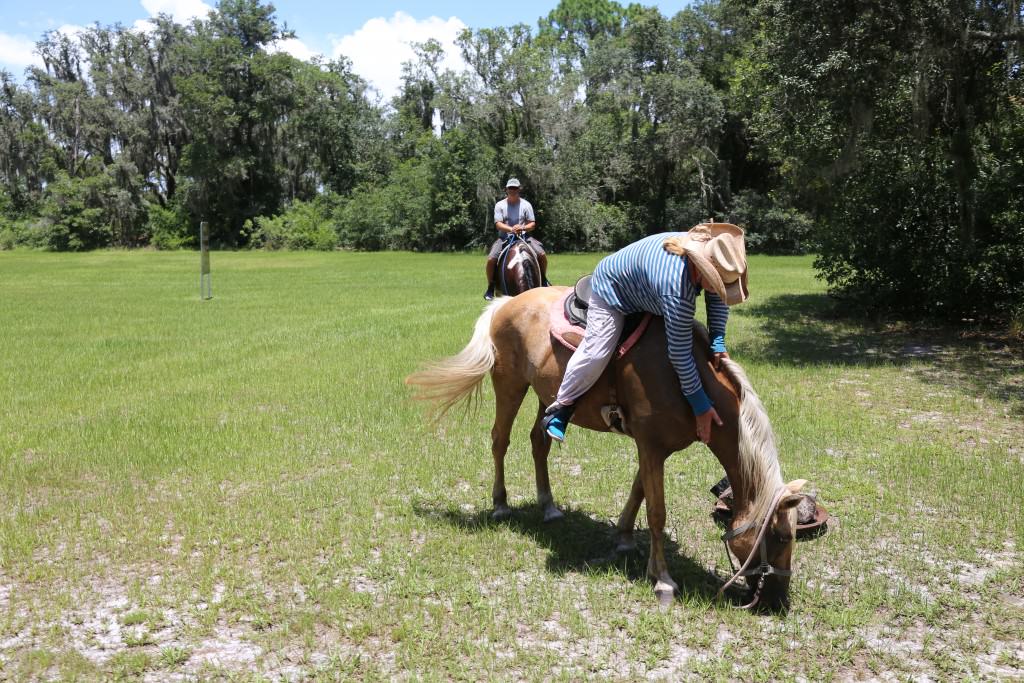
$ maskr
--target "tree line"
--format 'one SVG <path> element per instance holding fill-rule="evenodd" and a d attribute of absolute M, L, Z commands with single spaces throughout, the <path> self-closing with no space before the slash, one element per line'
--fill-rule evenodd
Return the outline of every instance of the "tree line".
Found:
<path fill-rule="evenodd" d="M 161 15 L 147 31 L 96 25 L 75 36 L 46 33 L 37 45 L 44 67 L 28 69 L 24 82 L 0 71 L 0 245 L 75 250 L 112 246 L 189 247 L 195 243 L 198 220 L 209 221 L 214 242 L 222 247 L 477 250 L 493 239 L 492 209 L 508 176 L 518 176 L 538 213 L 541 238 L 554 250 L 613 250 L 654 231 L 684 229 L 711 216 L 745 226 L 751 252 L 817 254 L 816 266 L 835 296 L 866 309 L 949 316 L 1024 317 L 1024 104 L 1021 0 L 885 0 L 807 3 L 797 0 L 707 0 L 667 18 L 654 8 L 605 0 L 564 0 L 534 24 L 464 30 L 456 42 L 469 71 L 442 69 L 444 50 L 436 40 L 417 45 L 394 100 L 380 103 L 345 59 L 304 62 L 274 48 L 289 32 L 261 0 L 223 0 L 206 18 L 183 25 Z"/>

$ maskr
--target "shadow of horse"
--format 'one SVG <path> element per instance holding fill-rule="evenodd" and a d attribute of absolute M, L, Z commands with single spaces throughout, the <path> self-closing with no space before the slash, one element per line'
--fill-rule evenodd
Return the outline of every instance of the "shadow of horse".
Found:
<path fill-rule="evenodd" d="M 513 516 L 506 521 L 493 521 L 489 510 L 467 513 L 450 507 L 438 508 L 416 503 L 413 510 L 417 516 L 470 533 L 477 533 L 502 527 L 530 538 L 548 553 L 545 564 L 548 572 L 559 577 L 568 573 L 595 574 L 617 573 L 632 583 L 647 582 L 646 568 L 649 551 L 649 535 L 646 530 L 636 530 L 637 550 L 620 554 L 614 550 L 615 524 L 597 519 L 582 510 L 563 508 L 564 518 L 556 522 L 544 522 L 542 509 L 534 503 L 513 507 Z M 676 600 L 714 601 L 724 579 L 680 552 L 680 546 L 668 537 L 665 543 L 665 556 L 673 576 L 678 577 L 679 591 Z M 746 589 L 731 587 L 726 593 L 731 601 L 738 603 L 746 598 Z"/>

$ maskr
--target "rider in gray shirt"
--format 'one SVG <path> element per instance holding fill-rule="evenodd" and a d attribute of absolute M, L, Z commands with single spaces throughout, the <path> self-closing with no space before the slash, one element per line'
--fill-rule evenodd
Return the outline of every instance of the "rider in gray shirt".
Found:
<path fill-rule="evenodd" d="M 547 260 L 542 243 L 528 234 L 537 226 L 533 208 L 528 201 L 520 197 L 520 181 L 514 177 L 509 179 L 506 185 L 506 198 L 496 203 L 494 211 L 494 220 L 499 236 L 490 249 L 486 266 L 487 286 L 484 298 L 490 301 L 494 296 L 494 278 L 498 260 L 505 236 L 510 233 L 524 234 L 524 238 L 537 254 L 544 286 L 550 286 L 546 276 Z"/>

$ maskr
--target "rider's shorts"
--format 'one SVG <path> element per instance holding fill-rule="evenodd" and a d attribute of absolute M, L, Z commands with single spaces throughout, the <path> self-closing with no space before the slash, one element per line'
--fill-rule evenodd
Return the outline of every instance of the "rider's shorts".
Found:
<path fill-rule="evenodd" d="M 488 259 L 498 259 L 504 243 L 504 238 L 498 238 L 492 245 L 488 255 Z M 545 255 L 546 253 L 541 242 L 529 235 L 524 235 L 525 239 L 534 250 L 538 256 Z"/>

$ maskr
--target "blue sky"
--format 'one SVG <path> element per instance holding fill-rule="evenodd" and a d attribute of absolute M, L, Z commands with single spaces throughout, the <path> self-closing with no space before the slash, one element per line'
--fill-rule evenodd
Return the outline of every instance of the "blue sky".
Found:
<path fill-rule="evenodd" d="M 556 7 L 558 0 L 521 0 L 516 3 L 487 3 L 471 0 L 434 0 L 430 2 L 379 0 L 371 2 L 325 2 L 321 0 L 278 0 L 274 3 L 278 23 L 285 23 L 297 33 L 297 39 L 279 47 L 303 59 L 319 54 L 332 58 L 344 55 L 352 61 L 354 70 L 370 81 L 385 99 L 393 94 L 399 82 L 401 62 L 411 57 L 410 42 L 422 42 L 432 37 L 449 47 L 456 34 L 464 27 L 478 28 L 509 25 L 520 22 L 535 26 L 537 19 Z M 191 16 L 202 16 L 216 0 L 104 0 L 95 4 L 75 0 L 38 0 L 34 2 L 0 0 L 0 67 L 20 78 L 28 64 L 40 63 L 32 53 L 34 44 L 46 30 L 59 30 L 67 32 L 98 22 L 102 25 L 144 26 L 143 22 L 161 11 L 185 22 Z M 642 3 L 656 6 L 668 17 L 689 4 L 688 0 L 668 0 Z M 462 66 L 454 47 L 450 47 L 448 65 L 454 68 Z"/>

